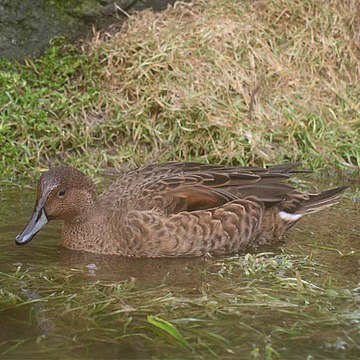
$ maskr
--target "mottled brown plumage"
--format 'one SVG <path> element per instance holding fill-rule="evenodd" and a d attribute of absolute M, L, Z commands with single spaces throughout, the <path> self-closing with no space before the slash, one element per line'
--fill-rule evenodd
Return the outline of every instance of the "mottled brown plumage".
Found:
<path fill-rule="evenodd" d="M 53 168 L 43 174 L 39 181 L 35 211 L 28 225 L 17 237 L 17 244 L 24 244 L 31 240 L 48 220 L 59 219 L 64 221 L 62 232 L 63 245 L 72 249 L 108 254 L 144 257 L 169 257 L 231 254 L 265 244 L 273 244 L 279 241 L 287 230 L 305 214 L 317 211 L 332 205 L 337 202 L 339 195 L 346 187 L 341 187 L 319 193 L 301 193 L 285 182 L 292 174 L 300 171 L 294 170 L 297 164 L 288 164 L 276 166 L 267 169 L 255 167 L 230 167 L 192 163 L 167 163 L 148 166 L 124 173 L 105 192 L 98 196 L 93 181 L 78 170 L 71 167 L 59 167 Z"/>

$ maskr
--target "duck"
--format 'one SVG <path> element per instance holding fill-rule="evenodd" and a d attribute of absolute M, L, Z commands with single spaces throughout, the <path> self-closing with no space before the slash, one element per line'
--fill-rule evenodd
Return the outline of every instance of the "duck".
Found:
<path fill-rule="evenodd" d="M 122 173 L 100 196 L 92 179 L 74 167 L 66 166 L 54 167 L 43 173 L 38 181 L 36 201 L 33 214 L 26 226 L 16 237 L 16 245 L 23 245 L 31 241 L 47 222 L 54 220 L 63 220 L 63 226 L 61 231 L 62 245 L 70 249 L 95 253 L 131 257 L 176 257 L 219 256 L 238 253 L 281 242 L 286 232 L 304 216 L 327 208 L 337 203 L 341 194 L 348 186 L 342 186 L 319 192 L 303 192 L 290 185 L 288 179 L 295 174 L 308 171 L 297 169 L 299 163 L 290 163 L 272 166 L 268 168 L 213 165 L 188 162 L 172 162 L 145 166 Z"/>

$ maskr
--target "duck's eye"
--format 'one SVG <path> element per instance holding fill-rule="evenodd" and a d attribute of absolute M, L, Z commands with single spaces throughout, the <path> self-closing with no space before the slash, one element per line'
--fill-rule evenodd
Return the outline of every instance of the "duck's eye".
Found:
<path fill-rule="evenodd" d="M 64 197 L 65 193 L 65 190 L 60 190 L 58 193 L 58 197 L 60 198 Z"/>

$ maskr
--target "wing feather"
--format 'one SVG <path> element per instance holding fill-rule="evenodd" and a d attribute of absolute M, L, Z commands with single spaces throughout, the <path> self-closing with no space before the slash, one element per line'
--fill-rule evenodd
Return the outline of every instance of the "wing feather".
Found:
<path fill-rule="evenodd" d="M 101 195 L 103 203 L 116 208 L 126 205 L 133 210 L 143 210 L 156 208 L 170 214 L 174 214 L 183 211 L 191 211 L 214 208 L 240 198 L 255 197 L 269 205 L 277 203 L 282 200 L 287 193 L 293 191 L 293 187 L 284 183 L 293 173 L 300 172 L 294 168 L 299 165 L 295 163 L 274 166 L 267 169 L 258 167 L 244 167 L 213 165 L 206 165 L 189 162 L 184 163 L 169 163 L 157 165 L 151 165 L 125 173 L 118 178 L 106 192 Z"/>

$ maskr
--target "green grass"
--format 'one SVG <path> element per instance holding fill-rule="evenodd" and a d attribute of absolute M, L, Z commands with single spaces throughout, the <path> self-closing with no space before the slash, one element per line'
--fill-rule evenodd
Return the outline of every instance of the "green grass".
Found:
<path fill-rule="evenodd" d="M 23 355 L 32 358 L 39 356 L 53 357 L 56 353 L 77 358 L 72 351 L 76 348 L 82 350 L 77 354 L 80 358 L 87 354 L 91 358 L 96 358 L 97 348 L 101 357 L 114 356 L 115 349 L 123 349 L 122 357 L 127 358 L 137 343 L 138 356 L 161 358 L 177 353 L 178 358 L 228 358 L 266 359 L 287 358 L 291 355 L 295 358 L 305 358 L 309 355 L 321 358 L 336 355 L 355 356 L 357 331 L 355 325 L 360 320 L 356 304 L 360 288 L 346 288 L 341 283 L 333 284 L 327 269 L 310 257 L 267 253 L 255 255 L 238 256 L 227 259 L 212 260 L 202 264 L 202 271 L 196 266 L 183 269 L 183 276 L 192 276 L 192 287 L 172 285 L 146 286 L 134 280 L 112 282 L 104 280 L 95 281 L 84 278 L 84 271 L 81 267 L 69 269 L 53 266 L 31 266 L 29 270 L 19 267 L 16 271 L 2 274 L 2 289 L 0 293 L 0 308 L 6 310 L 2 320 L 7 323 L 9 314 L 17 314 L 17 323 L 21 325 L 19 313 L 30 313 L 30 318 L 24 324 L 31 324 L 37 331 L 23 339 L 15 336 L 0 344 L 1 356 Z M 294 348 L 294 342 L 300 347 L 303 341 L 306 346 L 306 354 Z M 345 349 L 337 347 L 344 343 Z"/>
<path fill-rule="evenodd" d="M 356 0 L 330 2 L 318 0 L 297 1 L 273 0 L 268 2 L 238 1 L 197 1 L 187 4 L 180 4 L 161 13 L 143 12 L 131 17 L 120 33 L 98 37 L 82 48 L 66 45 L 56 39 L 43 57 L 21 64 L 0 63 L 0 149 L 0 177 L 10 179 L 22 176 L 30 176 L 41 168 L 65 162 L 94 173 L 98 168 L 129 166 L 158 161 L 185 160 L 239 164 L 267 164 L 285 161 L 301 161 L 312 169 L 347 169 L 354 172 L 360 167 L 360 71 L 358 37 L 360 15 Z"/>

